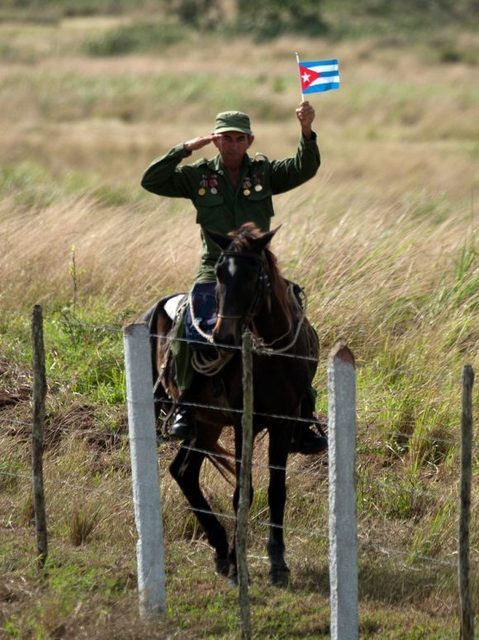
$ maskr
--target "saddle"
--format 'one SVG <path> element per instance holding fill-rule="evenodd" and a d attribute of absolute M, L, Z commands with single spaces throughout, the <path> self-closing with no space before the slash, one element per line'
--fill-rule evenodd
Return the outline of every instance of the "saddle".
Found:
<path fill-rule="evenodd" d="M 233 354 L 220 353 L 216 347 L 211 344 L 210 337 L 216 322 L 216 307 L 215 282 L 200 283 L 195 284 L 190 294 L 179 293 L 162 300 L 159 304 L 169 320 L 169 326 L 163 326 L 165 338 L 156 345 L 160 356 L 161 365 L 158 370 L 158 380 L 172 397 L 177 397 L 178 388 L 189 388 L 194 370 L 204 375 L 213 376 L 217 374 Z"/>

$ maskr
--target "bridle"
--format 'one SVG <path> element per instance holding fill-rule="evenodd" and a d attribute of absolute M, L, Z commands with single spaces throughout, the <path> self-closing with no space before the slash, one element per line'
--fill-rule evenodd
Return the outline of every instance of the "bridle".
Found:
<path fill-rule="evenodd" d="M 264 301 L 266 294 L 270 292 L 271 288 L 271 284 L 267 269 L 267 264 L 265 258 L 261 255 L 253 253 L 237 253 L 229 251 L 223 251 L 218 262 L 224 257 L 231 257 L 237 259 L 247 259 L 256 263 L 256 272 L 255 293 L 245 314 L 224 314 L 217 312 L 217 318 L 229 320 L 235 320 L 244 319 L 244 324 L 248 325 L 258 312 Z"/>
<path fill-rule="evenodd" d="M 217 312 L 216 317 L 221 319 L 244 320 L 245 327 L 253 324 L 253 319 L 258 312 L 264 301 L 265 296 L 271 289 L 271 282 L 267 270 L 267 264 L 264 258 L 258 254 L 246 253 L 241 254 L 224 251 L 218 260 L 218 264 L 222 257 L 246 258 L 254 260 L 256 264 L 256 272 L 255 295 L 252 299 L 246 314 L 238 315 L 221 314 Z M 199 351 L 194 351 L 192 355 L 192 365 L 194 369 L 203 375 L 210 376 L 216 375 L 235 354 L 232 350 L 223 350 L 218 350 L 217 356 L 213 358 L 206 356 Z M 192 318 L 193 324 L 197 331 L 205 338 L 208 343 L 213 344 L 213 334 L 207 334 L 202 330 L 193 313 Z M 193 309 L 193 303 L 190 290 L 189 299 L 190 309 Z"/>
<path fill-rule="evenodd" d="M 256 294 L 252 300 L 246 314 L 240 315 L 230 315 L 217 313 L 217 318 L 223 319 L 244 320 L 244 326 L 249 326 L 253 328 L 254 341 L 256 349 L 260 350 L 264 353 L 284 353 L 290 350 L 296 342 L 299 336 L 304 321 L 306 316 L 306 300 L 301 308 L 296 328 L 289 320 L 289 325 L 285 333 L 277 337 L 267 344 L 258 335 L 255 329 L 254 323 L 254 319 L 260 308 L 264 302 L 266 297 L 271 294 L 272 285 L 270 279 L 268 266 L 264 256 L 253 253 L 237 253 L 230 251 L 224 251 L 221 255 L 219 260 L 223 257 L 233 257 L 237 259 L 247 258 L 254 261 L 257 265 L 256 274 Z M 272 346 L 292 334 L 291 340 L 282 347 L 273 349 Z M 289 283 L 290 298 L 294 299 L 293 285 Z"/>
<path fill-rule="evenodd" d="M 256 278 L 255 295 L 252 299 L 246 314 L 237 315 L 216 313 L 216 318 L 236 320 L 244 319 L 244 325 L 253 327 L 256 349 L 268 354 L 286 353 L 293 347 L 299 337 L 306 314 L 306 301 L 301 306 L 299 318 L 295 328 L 289 321 L 289 327 L 283 335 L 277 337 L 268 343 L 259 337 L 254 327 L 254 319 L 265 300 L 270 297 L 272 288 L 268 265 L 264 256 L 256 253 L 236 253 L 232 251 L 223 251 L 217 263 L 224 257 L 233 257 L 237 259 L 246 259 L 253 260 L 256 265 Z M 195 369 L 204 375 L 211 376 L 216 375 L 233 356 L 233 351 L 220 350 L 215 359 L 206 358 L 200 351 L 195 351 L 192 356 L 192 364 Z M 195 328 L 208 344 L 214 344 L 213 335 L 205 333 L 192 312 L 192 321 Z M 273 348 L 275 344 L 287 337 L 293 331 L 291 340 L 285 345 L 281 347 Z M 192 290 L 190 290 L 188 303 L 193 310 Z M 293 285 L 289 283 L 290 298 L 294 299 Z"/>

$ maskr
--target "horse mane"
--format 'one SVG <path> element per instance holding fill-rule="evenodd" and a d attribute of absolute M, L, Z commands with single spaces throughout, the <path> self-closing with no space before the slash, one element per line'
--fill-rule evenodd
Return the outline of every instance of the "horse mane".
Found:
<path fill-rule="evenodd" d="M 263 250 L 263 254 L 267 262 L 272 292 L 286 318 L 291 325 L 293 321 L 293 311 L 289 289 L 287 282 L 280 272 L 277 259 L 271 250 L 267 246 Z M 228 234 L 232 239 L 231 244 L 227 250 L 236 253 L 242 253 L 253 252 L 253 241 L 264 234 L 253 222 L 246 222 L 239 229 Z"/>

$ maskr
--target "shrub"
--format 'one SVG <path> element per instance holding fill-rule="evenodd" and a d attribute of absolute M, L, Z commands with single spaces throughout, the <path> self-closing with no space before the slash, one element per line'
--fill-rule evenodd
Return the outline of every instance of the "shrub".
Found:
<path fill-rule="evenodd" d="M 237 0 L 237 12 L 238 30 L 253 33 L 262 38 L 269 39 L 287 32 L 300 32 L 306 35 L 317 35 L 325 32 L 327 28 L 321 13 L 321 2 L 317 0 L 303 0 L 300 4 L 294 0 L 264 0 L 261 4 L 254 0 Z"/>
<path fill-rule="evenodd" d="M 218 0 L 166 0 L 166 11 L 177 19 L 181 24 L 185 24 L 191 27 L 202 29 L 206 28 L 212 29 L 217 27 L 224 17 L 222 3 Z"/>
<path fill-rule="evenodd" d="M 89 54 L 95 56 L 111 56 L 124 55 L 136 52 L 164 49 L 188 38 L 188 31 L 177 23 L 168 22 L 160 23 L 138 22 L 133 24 L 118 27 L 110 30 L 100 36 L 88 39 L 84 45 L 84 50 Z"/>

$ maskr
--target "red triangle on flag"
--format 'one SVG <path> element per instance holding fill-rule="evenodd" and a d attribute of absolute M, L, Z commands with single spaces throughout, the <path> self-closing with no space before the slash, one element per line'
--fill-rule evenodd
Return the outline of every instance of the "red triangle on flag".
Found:
<path fill-rule="evenodd" d="M 320 77 L 321 74 L 312 69 L 305 67 L 300 64 L 299 66 L 301 83 L 302 90 L 307 89 L 316 79 Z"/>

